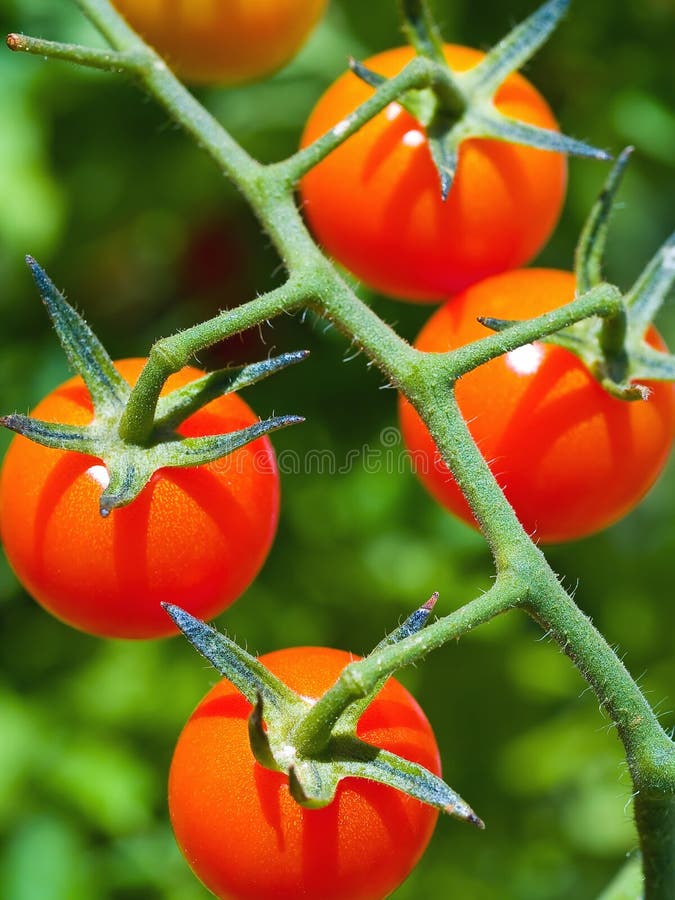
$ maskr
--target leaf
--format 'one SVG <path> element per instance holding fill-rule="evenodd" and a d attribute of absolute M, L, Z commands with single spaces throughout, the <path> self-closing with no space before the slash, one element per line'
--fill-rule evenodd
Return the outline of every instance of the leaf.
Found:
<path fill-rule="evenodd" d="M 262 421 L 243 429 L 226 433 L 193 438 L 174 437 L 149 447 L 126 445 L 122 452 L 99 454 L 105 460 L 110 476 L 110 482 L 99 501 L 101 514 L 105 517 L 114 509 L 130 504 L 140 494 L 156 471 L 162 468 L 198 467 L 223 458 L 246 445 L 281 428 L 304 421 L 300 416 L 281 416 Z"/>

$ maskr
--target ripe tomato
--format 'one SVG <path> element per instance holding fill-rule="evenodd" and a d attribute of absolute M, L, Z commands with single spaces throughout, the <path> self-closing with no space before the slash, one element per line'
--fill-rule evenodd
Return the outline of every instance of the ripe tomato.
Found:
<path fill-rule="evenodd" d="M 232 84 L 260 78 L 273 72 L 288 62 L 300 48 L 325 9 L 326 0 L 112 0 L 113 4 L 136 30 L 164 57 L 177 74 L 191 82 Z"/>
<path fill-rule="evenodd" d="M 629 512 L 653 484 L 665 462 L 675 432 L 675 388 L 670 383 L 652 383 L 649 400 L 626 402 L 609 395 L 574 354 L 553 345 L 534 343 L 501 356 L 462 377 L 457 384 L 457 402 L 477 444 L 526 530 L 539 542 L 555 542 L 575 539 L 605 528 Z M 415 342 L 419 350 L 444 352 L 486 336 L 486 329 L 475 320 L 478 315 L 517 320 L 533 317 L 573 300 L 576 282 L 570 272 L 534 269 L 509 272 L 481 282 L 453 298 L 431 317 Z M 417 473 L 432 495 L 445 507 L 468 522 L 474 522 L 470 510 L 416 411 L 403 399 L 400 408 L 403 435 Z M 652 327 L 646 337 L 653 346 L 664 350 L 663 342 Z"/>
<path fill-rule="evenodd" d="M 263 768 L 255 761 L 249 745 L 247 718 L 252 706 L 224 679 L 204 697 L 187 723 L 177 743 L 169 778 L 169 809 L 178 844 L 195 873 L 217 897 L 238 900 L 290 900 L 302 897 L 329 900 L 375 900 L 386 896 L 405 879 L 420 858 L 432 834 L 438 811 L 385 785 L 361 779 L 346 779 L 340 783 L 335 800 L 326 808 L 309 810 L 298 805 L 290 795 L 287 775 Z M 440 775 L 439 755 L 431 727 L 413 697 L 395 679 L 390 679 L 360 720 L 357 733 L 364 740 L 408 758 Z M 334 683 L 344 666 L 354 658 L 347 652 L 324 648 L 289 648 L 261 656 L 261 661 L 300 695 L 316 699 Z"/>
<path fill-rule="evenodd" d="M 302 201 L 311 227 L 328 253 L 363 281 L 382 292 L 417 301 L 433 301 L 491 275 L 522 265 L 533 257 L 547 239 L 558 218 L 566 187 L 566 159 L 559 154 L 487 139 L 470 139 L 461 144 L 457 173 L 447 201 L 441 200 L 438 175 L 433 165 L 423 129 L 400 105 L 394 102 L 305 176 L 301 185 Z M 372 89 L 348 71 L 326 91 L 311 114 L 301 141 L 305 146 L 335 126 L 372 94 Z M 506 115 L 549 129 L 558 128 L 549 108 L 537 91 L 519 74 L 510 75 L 496 94 L 496 106 Z M 365 61 L 367 67 L 388 77 L 398 73 L 413 56 L 411 47 L 388 50 Z M 474 67 L 485 55 L 463 46 L 445 45 L 446 58 L 453 69 L 460 71 Z"/>
<path fill-rule="evenodd" d="M 98 458 L 46 448 L 17 435 L 7 453 L 0 478 L 0 532 L 9 561 L 26 590 L 51 613 L 76 628 L 106 637 L 145 638 L 175 634 L 176 628 L 159 604 L 163 601 L 179 603 L 197 617 L 210 618 L 218 614 L 243 592 L 258 572 L 270 548 L 278 518 L 279 484 L 274 452 L 268 438 L 262 438 L 213 463 L 196 468 L 158 470 L 138 498 L 128 506 L 113 511 L 106 520 L 99 515 L 98 501 L 108 473 Z M 216 400 L 188 418 L 179 429 L 181 435 L 194 437 L 240 429 L 259 421 L 249 407 L 234 394 Z M 66 382 L 41 401 L 34 411 L 35 418 L 69 424 L 85 424 L 93 417 L 89 394 L 79 376 Z M 190 382 L 203 373 L 186 367 L 167 381 L 165 393 Z M 116 364 L 123 377 L 133 385 L 141 370 L 144 360 L 125 360 Z"/>

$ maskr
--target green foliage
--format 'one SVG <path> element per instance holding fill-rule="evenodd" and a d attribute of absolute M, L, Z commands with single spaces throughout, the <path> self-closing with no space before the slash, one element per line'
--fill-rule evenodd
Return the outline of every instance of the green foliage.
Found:
<path fill-rule="evenodd" d="M 158 111 L 119 79 L 0 52 L 0 318 L 0 410 L 24 412 L 68 373 L 23 263 L 24 252 L 35 253 L 90 321 L 115 357 L 144 354 L 153 340 L 279 284 L 279 264 L 244 205 L 211 165 Z M 9 900 L 195 900 L 206 897 L 177 853 L 167 822 L 164 785 L 172 747 L 184 719 L 214 679 L 191 649 L 180 640 L 139 644 L 100 641 L 72 632 L 36 608 L 0 563 L 0 626 L 4 635 L 0 682 L 0 893 Z M 250 391 L 251 402 L 263 417 L 291 405 L 309 421 L 275 439 L 285 471 L 280 535 L 261 577 L 223 619 L 228 631 L 257 653 L 292 644 L 326 644 L 364 652 L 437 588 L 441 615 L 488 587 L 492 564 L 480 538 L 437 508 L 409 473 L 395 432 L 394 395 L 348 351 L 336 333 L 283 318 L 271 328 L 232 339 L 201 361 L 215 367 L 308 346 L 316 352 L 303 366 Z M 443 753 L 444 777 L 472 802 L 489 826 L 485 834 L 442 821 L 424 862 L 395 895 L 398 899 L 450 895 L 478 900 L 557 900 L 594 898 L 615 873 L 635 841 L 628 814 L 629 779 L 620 769 L 621 750 L 569 662 L 521 615 L 512 614 L 482 628 L 403 675 L 431 718 Z M 675 19 L 668 3 L 577 3 L 551 44 L 528 66 L 528 75 L 548 97 L 567 133 L 616 152 L 627 141 L 637 145 L 608 246 L 607 273 L 625 288 L 672 227 L 672 43 Z M 604 534 L 547 554 L 567 582 L 579 580 L 577 599 L 612 643 L 618 645 L 654 703 L 675 693 L 672 506 L 675 472 L 672 464 L 657 490 L 625 521 Z M 388 0 L 334 0 L 328 18 L 295 63 L 267 82 L 225 92 L 199 93 L 249 151 L 268 161 L 292 153 L 310 105 L 353 55 L 362 57 L 399 41 L 394 3 Z M 483 48 L 532 10 L 529 2 L 436 3 L 446 37 Z M 0 0 L 0 27 L 69 40 L 90 39 L 90 30 L 71 4 L 34 0 Z M 569 269 L 577 234 L 607 170 L 599 164 L 572 160 L 569 198 L 561 225 L 540 262 Z M 412 338 L 429 311 L 373 297 L 376 310 Z M 675 346 L 673 307 L 661 319 Z"/>

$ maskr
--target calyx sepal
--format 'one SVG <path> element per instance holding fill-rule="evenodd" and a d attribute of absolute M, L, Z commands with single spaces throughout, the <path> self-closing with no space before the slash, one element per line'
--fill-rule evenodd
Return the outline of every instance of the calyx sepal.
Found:
<path fill-rule="evenodd" d="M 99 501 L 101 516 L 107 516 L 114 509 L 131 503 L 140 493 L 158 469 L 172 467 L 195 467 L 220 459 L 251 442 L 282 428 L 305 421 L 301 417 L 292 415 L 275 416 L 233 432 L 189 438 L 182 437 L 176 430 L 189 416 L 216 398 L 251 385 L 305 359 L 308 351 L 292 352 L 240 367 L 223 369 L 206 375 L 161 397 L 157 405 L 149 438 L 141 444 L 123 438 L 120 425 L 133 390 L 117 369 L 100 341 L 84 320 L 68 302 L 35 260 L 29 256 L 27 262 L 68 360 L 89 391 L 93 409 L 93 420 L 86 426 L 47 422 L 18 414 L 0 417 L 0 424 L 43 446 L 86 454 L 100 459 L 108 470 L 109 482 Z"/>
<path fill-rule="evenodd" d="M 321 709 L 321 699 L 312 701 L 295 693 L 275 676 L 257 659 L 246 652 L 228 637 L 174 605 L 164 604 L 166 611 L 193 646 L 250 701 L 253 707 L 248 719 L 249 737 L 254 758 L 264 767 L 287 773 L 290 793 L 301 806 L 314 809 L 325 807 L 333 801 L 339 784 L 344 778 L 362 778 L 386 784 L 452 816 L 480 827 L 485 826 L 467 803 L 441 779 L 422 766 L 361 740 L 356 734 L 356 727 L 361 714 L 384 685 L 386 679 L 378 682 L 368 697 L 348 704 L 348 710 L 339 711 L 326 722 L 315 722 L 317 710 Z M 427 622 L 438 595 L 434 596 L 382 641 L 376 649 L 395 643 L 420 630 Z"/>
<path fill-rule="evenodd" d="M 440 595 L 436 592 L 431 595 L 428 601 L 410 615 L 402 624 L 387 635 L 374 647 L 370 654 L 371 656 L 379 650 L 396 643 L 422 630 L 427 624 Z M 351 728 L 355 730 L 359 720 L 372 701 L 385 684 L 387 679 L 385 678 L 378 682 L 373 692 L 366 697 L 352 702 L 343 712 L 338 720 L 338 727 L 347 730 Z"/>
<path fill-rule="evenodd" d="M 130 387 L 115 368 L 112 360 L 90 327 L 68 302 L 33 257 L 27 255 L 26 260 L 58 337 L 71 366 L 83 380 L 89 391 L 95 411 L 99 415 L 116 411 L 123 407 L 130 393 Z"/>
<path fill-rule="evenodd" d="M 265 704 L 265 715 L 274 717 L 273 711 L 281 707 L 284 702 L 291 703 L 300 698 L 257 659 L 224 634 L 199 620 L 176 605 L 162 604 L 164 608 L 184 635 L 192 645 L 216 670 L 219 674 L 227 678 L 252 705 Z"/>
<path fill-rule="evenodd" d="M 522 67 L 546 41 L 567 11 L 570 0 L 549 0 L 495 45 L 474 68 L 461 72 L 452 70 L 444 56 L 442 39 L 425 0 L 399 0 L 404 32 L 418 54 L 425 57 L 437 66 L 431 88 L 406 94 L 398 100 L 426 130 L 431 156 L 438 173 L 442 200 L 447 199 L 457 168 L 461 143 L 470 138 L 488 138 L 560 153 L 606 161 L 612 158 L 610 154 L 583 141 L 506 116 L 498 110 L 494 102 L 496 94 L 507 77 Z M 353 60 L 351 70 L 366 83 L 377 89 L 387 78 Z"/>
<path fill-rule="evenodd" d="M 302 350 L 287 353 L 240 367 L 229 367 L 212 372 L 182 387 L 159 399 L 155 419 L 155 429 L 174 429 L 193 413 L 214 399 L 253 385 L 276 373 L 305 360 L 309 355 L 309 351 Z"/>

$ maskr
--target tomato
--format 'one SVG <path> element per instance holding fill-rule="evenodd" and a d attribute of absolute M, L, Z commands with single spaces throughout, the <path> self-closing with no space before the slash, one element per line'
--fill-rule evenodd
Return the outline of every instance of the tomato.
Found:
<path fill-rule="evenodd" d="M 363 281 L 385 294 L 417 301 L 435 301 L 488 276 L 522 265 L 534 256 L 548 238 L 558 218 L 566 188 L 566 159 L 559 154 L 487 139 L 470 139 L 461 144 L 456 177 L 446 202 L 441 199 L 438 174 L 433 165 L 423 129 L 398 103 L 391 104 L 305 176 L 301 185 L 302 202 L 311 227 L 328 253 Z M 323 95 L 310 116 L 301 141 L 304 147 L 341 122 L 373 91 L 351 72 L 342 75 Z M 547 103 L 523 77 L 515 73 L 507 78 L 496 95 L 496 105 L 503 114 L 548 129 L 558 129 Z M 366 60 L 365 66 L 388 77 L 398 73 L 413 56 L 411 47 L 392 49 Z M 485 55 L 466 47 L 445 45 L 446 58 L 453 69 L 461 71 L 474 67 Z"/>
<path fill-rule="evenodd" d="M 327 0 L 112 0 L 113 4 L 136 30 L 165 58 L 178 75 L 193 83 L 210 83 L 233 84 L 263 77 L 283 66 L 296 54 L 323 13 Z"/>
<path fill-rule="evenodd" d="M 287 775 L 262 768 L 251 755 L 246 721 L 252 707 L 228 680 L 221 681 L 204 697 L 187 723 L 177 743 L 169 778 L 169 809 L 178 844 L 194 872 L 217 897 L 239 900 L 294 900 L 302 897 L 326 900 L 373 900 L 384 897 L 405 879 L 420 858 L 432 834 L 438 811 L 385 785 L 361 779 L 345 779 L 339 784 L 335 801 L 321 810 L 300 807 L 290 796 Z M 431 727 L 413 697 L 392 678 L 360 719 L 357 734 L 364 740 L 423 765 L 436 774 L 440 774 L 439 755 Z M 296 692 L 316 699 L 333 684 L 346 664 L 356 658 L 345 652 L 326 648 L 289 648 L 261 656 L 261 661 Z"/>
<path fill-rule="evenodd" d="M 477 444 L 526 530 L 539 542 L 555 542 L 575 539 L 605 528 L 628 513 L 650 488 L 664 465 L 675 433 L 675 389 L 671 383 L 652 383 L 649 399 L 630 402 L 609 395 L 575 355 L 555 345 L 534 343 L 505 354 L 460 378 L 455 389 L 459 407 Z M 487 330 L 475 320 L 477 316 L 513 319 L 531 318 L 573 300 L 576 281 L 571 273 L 552 270 L 518 270 L 488 279 L 453 298 L 431 317 L 415 342 L 420 351 L 444 352 L 486 336 Z M 415 470 L 432 495 L 444 506 L 469 523 L 474 519 L 452 476 L 437 455 L 435 445 L 417 413 L 405 400 L 401 400 L 400 413 L 404 440 L 412 456 Z M 655 348 L 666 349 L 657 332 L 651 327 L 646 338 Z"/>
<path fill-rule="evenodd" d="M 162 601 L 179 603 L 194 615 L 206 619 L 217 615 L 244 591 L 258 572 L 271 546 L 278 516 L 279 484 L 274 452 L 268 438 L 262 438 L 213 463 L 195 468 L 159 469 L 137 499 L 102 519 L 98 501 L 108 475 L 100 460 L 86 455 L 46 448 L 17 435 L 7 453 L 0 478 L 0 532 L 10 564 L 29 593 L 51 613 L 76 628 L 107 637 L 140 638 L 157 637 L 175 633 L 175 627 L 160 605 Z M 231 394 L 215 400 L 188 418 L 179 428 L 181 435 L 194 437 L 237 430 L 259 420 L 239 397 Z M 69 424 L 84 424 L 92 420 L 92 407 L 88 391 L 79 377 L 67 381 L 41 401 L 34 411 L 34 417 Z M 204 373 L 187 367 L 167 381 L 165 392 L 187 384 Z M 133 385 L 145 361 L 125 360 L 116 364 L 125 379 Z"/>

